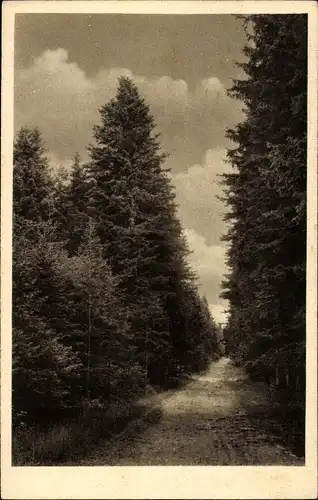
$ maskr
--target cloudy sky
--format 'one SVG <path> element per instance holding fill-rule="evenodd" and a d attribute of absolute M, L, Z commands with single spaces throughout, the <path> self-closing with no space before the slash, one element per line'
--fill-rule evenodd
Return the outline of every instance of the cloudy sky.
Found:
<path fill-rule="evenodd" d="M 246 40 L 241 21 L 230 15 L 173 16 L 167 15 L 114 15 L 23 14 L 16 16 L 15 39 L 15 128 L 25 125 L 37 125 L 42 132 L 53 165 L 69 165 L 75 152 L 79 152 L 84 161 L 87 157 L 86 147 L 92 140 L 92 127 L 99 122 L 98 108 L 115 95 L 118 76 L 125 75 L 132 77 L 150 106 L 160 132 L 163 149 L 170 154 L 167 164 L 171 170 L 181 217 L 192 253 L 190 260 L 199 277 L 201 292 L 206 295 L 215 318 L 223 322 L 227 304 L 219 298 L 222 275 L 226 270 L 224 244 L 219 240 L 226 229 L 222 217 L 224 208 L 216 196 L 221 194 L 218 175 L 230 169 L 224 162 L 226 150 L 232 144 L 225 138 L 225 130 L 238 122 L 241 117 L 241 105 L 226 96 L 226 90 L 231 84 L 231 78 L 239 78 L 243 75 L 234 62 L 245 60 L 241 50 Z"/>

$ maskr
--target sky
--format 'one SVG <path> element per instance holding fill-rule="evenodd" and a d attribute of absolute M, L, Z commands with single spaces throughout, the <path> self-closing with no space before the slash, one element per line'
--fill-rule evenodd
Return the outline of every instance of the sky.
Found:
<path fill-rule="evenodd" d="M 227 303 L 219 297 L 223 275 L 227 272 L 225 257 L 225 245 L 220 238 L 227 230 L 222 218 L 226 207 L 217 197 L 222 195 L 219 174 L 230 171 L 231 167 L 224 162 L 227 148 L 234 146 L 226 137 L 226 129 L 232 127 L 242 119 L 241 104 L 227 96 L 226 89 L 230 87 L 232 79 L 243 78 L 242 70 L 234 63 L 245 61 L 242 49 L 246 42 L 241 20 L 229 15 L 196 15 L 50 14 L 21 14 L 16 16 L 15 33 L 15 131 L 22 126 L 38 126 L 42 133 L 52 166 L 56 168 L 62 166 L 69 167 L 77 151 L 85 161 L 88 157 L 86 148 L 92 141 L 92 127 L 100 122 L 98 109 L 115 95 L 119 75 L 131 76 L 148 104 L 156 122 L 163 150 L 170 155 L 165 165 L 171 169 L 171 181 L 175 188 L 180 217 L 192 252 L 189 259 L 198 276 L 201 294 L 206 296 L 215 320 L 225 322 Z"/>

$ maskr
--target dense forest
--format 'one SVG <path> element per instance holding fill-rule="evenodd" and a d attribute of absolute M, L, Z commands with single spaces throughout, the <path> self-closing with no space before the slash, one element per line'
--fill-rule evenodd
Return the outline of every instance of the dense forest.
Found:
<path fill-rule="evenodd" d="M 165 389 L 176 383 L 180 376 L 206 369 L 213 358 L 218 358 L 219 328 L 211 316 L 207 300 L 199 294 L 196 277 L 187 264 L 188 248 L 176 210 L 175 197 L 164 163 L 154 122 L 149 109 L 130 79 L 121 77 L 116 97 L 100 109 L 101 122 L 93 129 L 94 145 L 89 146 L 90 160 L 84 165 L 76 154 L 71 171 L 51 171 L 41 135 L 37 129 L 23 128 L 17 134 L 14 145 L 13 319 L 13 421 L 15 426 L 58 422 L 97 408 L 107 413 L 110 408 L 116 416 L 123 407 L 127 409 L 151 387 Z"/>
<path fill-rule="evenodd" d="M 234 81 L 229 95 L 244 102 L 245 119 L 227 133 L 236 146 L 227 153 L 233 172 L 224 176 L 225 200 L 229 209 L 226 220 L 231 224 L 226 239 L 229 245 L 228 260 L 230 271 L 223 284 L 223 297 L 230 301 L 230 313 L 225 332 L 227 351 L 237 364 L 243 366 L 253 377 L 292 391 L 304 399 L 305 392 L 306 296 L 306 162 L 307 140 L 307 15 L 255 15 L 244 18 L 248 42 L 245 48 L 246 62 L 239 64 L 246 74 L 244 79 Z"/>
<path fill-rule="evenodd" d="M 246 75 L 234 81 L 229 96 L 242 102 L 244 111 L 242 121 L 226 132 L 232 143 L 227 158 L 233 169 L 222 177 L 228 230 L 226 236 L 228 274 L 224 277 L 221 296 L 229 305 L 227 322 L 222 333 L 211 314 L 207 299 L 200 294 L 197 278 L 188 261 L 189 249 L 178 214 L 174 191 L 151 112 L 132 80 L 126 77 L 119 78 L 116 96 L 100 109 L 100 123 L 93 128 L 93 143 L 88 146 L 89 158 L 85 163 L 76 153 L 70 170 L 52 170 L 41 133 L 37 128 L 25 127 L 19 130 L 14 140 L 13 201 L 13 376 L 12 407 L 14 456 L 23 462 L 23 452 L 28 458 L 32 447 L 33 462 L 54 463 L 76 452 L 78 443 L 80 453 L 106 432 L 107 437 L 140 414 L 136 404 L 146 396 L 177 386 L 191 374 L 203 372 L 224 353 L 223 336 L 227 355 L 253 378 L 277 389 L 278 400 L 289 404 L 294 396 L 301 407 L 301 426 L 304 422 L 306 336 L 306 206 L 307 116 L 307 15 L 244 15 L 246 35 L 245 61 L 237 63 Z M 42 446 L 32 444 L 39 430 L 57 429 Z"/>

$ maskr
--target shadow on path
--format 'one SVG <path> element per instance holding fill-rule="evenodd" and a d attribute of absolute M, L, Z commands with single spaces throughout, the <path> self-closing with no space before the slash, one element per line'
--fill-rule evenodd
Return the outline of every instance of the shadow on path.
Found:
<path fill-rule="evenodd" d="M 193 377 L 191 382 L 179 391 L 173 391 L 154 397 L 154 403 L 160 403 L 163 413 L 161 420 L 136 437 L 118 443 L 110 450 L 98 449 L 98 455 L 85 460 L 82 465 L 252 465 L 304 465 L 303 460 L 295 456 L 280 443 L 275 435 L 262 428 L 253 416 L 261 413 L 266 414 L 270 407 L 268 396 L 262 386 L 249 381 L 242 371 L 233 365 L 229 359 L 222 358 L 213 363 L 206 374 Z"/>

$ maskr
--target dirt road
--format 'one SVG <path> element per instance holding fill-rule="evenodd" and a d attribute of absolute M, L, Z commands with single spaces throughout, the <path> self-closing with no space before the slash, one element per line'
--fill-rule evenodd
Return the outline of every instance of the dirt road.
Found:
<path fill-rule="evenodd" d="M 91 465 L 260 465 L 303 465 L 303 461 L 279 444 L 275 437 L 261 430 L 260 425 L 255 425 L 250 417 L 254 410 L 266 409 L 269 405 L 265 392 L 257 390 L 257 385 L 250 382 L 243 374 L 239 368 L 234 367 L 229 359 L 223 358 L 213 364 L 208 372 L 203 376 L 197 376 L 183 389 L 158 395 L 163 409 L 163 416 L 158 422 L 127 443 L 118 443 L 111 455 L 100 449 L 97 456 L 92 456 L 86 464 Z"/>

